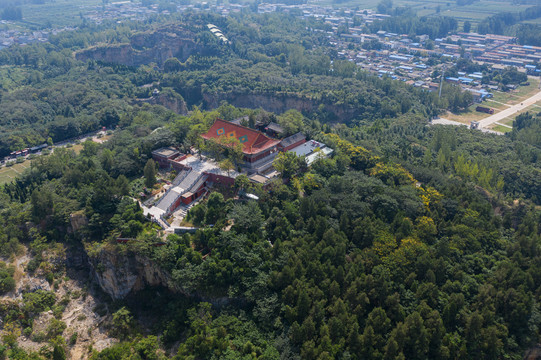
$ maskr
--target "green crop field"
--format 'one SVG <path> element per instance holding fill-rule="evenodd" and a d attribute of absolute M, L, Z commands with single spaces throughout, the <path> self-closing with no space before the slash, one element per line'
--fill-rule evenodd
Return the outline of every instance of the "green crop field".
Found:
<path fill-rule="evenodd" d="M 489 0 L 481 0 L 465 6 L 457 6 L 456 1 L 436 0 L 394 0 L 394 6 L 406 6 L 412 8 L 420 16 L 441 15 L 454 17 L 461 21 L 468 20 L 475 24 L 485 18 L 500 12 L 517 12 L 526 9 L 532 5 L 517 5 L 506 2 Z M 44 4 L 22 4 L 23 20 L 16 24 L 23 27 L 60 27 L 78 24 L 81 20 L 81 16 L 103 4 L 103 0 L 57 0 Z M 348 8 L 363 8 L 376 9 L 381 0 L 347 0 L 338 4 L 331 0 L 309 0 L 308 3 L 320 5 L 330 5 Z M 254 0 L 250 0 L 243 3 L 250 3 Z"/>
<path fill-rule="evenodd" d="M 52 27 L 58 28 L 59 27 L 74 25 L 81 22 L 80 13 L 84 14 L 98 5 L 102 4 L 102 0 L 56 0 L 53 2 L 49 2 L 45 4 L 26 4 L 22 6 L 23 19 L 24 20 L 18 23 L 23 26 Z"/>
<path fill-rule="evenodd" d="M 532 5 L 516 5 L 509 2 L 486 0 L 477 1 L 472 4 L 464 6 L 457 6 L 456 1 L 436 0 L 429 0 L 425 1 L 417 0 L 394 0 L 394 6 L 406 6 L 412 8 L 420 16 L 441 15 L 454 17 L 462 21 L 468 20 L 475 23 L 487 17 L 500 12 L 518 12 L 526 9 Z M 340 3 L 340 6 L 347 7 L 355 7 L 376 9 L 381 0 L 351 0 Z M 323 5 L 337 5 L 331 0 L 313 0 L 308 3 Z"/>
<path fill-rule="evenodd" d="M 29 160 L 22 163 L 12 165 L 14 166 L 4 167 L 0 168 L 0 185 L 11 182 L 12 181 L 22 174 L 26 169 L 30 167 L 31 160 L 30 162 Z"/>

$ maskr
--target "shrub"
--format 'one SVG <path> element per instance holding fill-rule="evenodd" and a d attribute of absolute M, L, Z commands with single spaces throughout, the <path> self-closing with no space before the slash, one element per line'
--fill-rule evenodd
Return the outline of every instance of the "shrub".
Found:
<path fill-rule="evenodd" d="M 53 318 L 47 327 L 46 331 L 46 335 L 47 339 L 51 339 L 61 335 L 66 328 L 66 324 L 62 321 Z"/>
<path fill-rule="evenodd" d="M 4 262 L 0 262 L 0 294 L 3 294 L 8 292 L 14 289 L 15 287 L 15 281 L 13 277 L 15 269 L 15 268 L 11 266 L 7 266 Z"/>
<path fill-rule="evenodd" d="M 70 336 L 69 340 L 69 344 L 71 345 L 75 345 L 75 344 L 77 340 L 78 334 L 79 333 L 75 332 Z"/>
<path fill-rule="evenodd" d="M 41 290 L 36 290 L 38 291 L 23 294 L 23 310 L 29 313 L 39 313 L 50 309 L 54 304 L 56 300 L 55 296 L 53 292 Z"/>

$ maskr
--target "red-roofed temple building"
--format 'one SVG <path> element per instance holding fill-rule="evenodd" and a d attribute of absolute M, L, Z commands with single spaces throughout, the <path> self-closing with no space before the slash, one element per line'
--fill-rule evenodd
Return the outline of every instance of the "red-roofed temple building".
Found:
<path fill-rule="evenodd" d="M 251 172 L 257 172 L 266 170 L 272 166 L 272 162 L 278 151 L 277 147 L 280 141 L 266 136 L 262 133 L 253 129 L 219 119 L 211 126 L 207 133 L 200 135 L 206 140 L 219 138 L 223 136 L 237 138 L 243 146 L 243 153 L 244 167 Z"/>

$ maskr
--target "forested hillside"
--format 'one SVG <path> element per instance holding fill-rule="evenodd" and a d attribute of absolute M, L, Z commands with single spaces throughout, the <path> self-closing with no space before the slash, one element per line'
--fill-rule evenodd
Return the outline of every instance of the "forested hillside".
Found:
<path fill-rule="evenodd" d="M 259 202 L 238 203 L 216 192 L 190 212 L 191 221 L 200 225 L 215 224 L 193 235 L 169 236 L 165 246 L 152 247 L 159 239 L 136 205 L 129 198 L 132 176 L 140 174 L 151 150 L 167 143 L 184 143 L 199 126 L 208 126 L 214 118 L 250 114 L 257 117 L 268 116 L 225 106 L 212 113 L 197 112 L 188 118 L 172 114 L 157 107 L 129 108 L 133 120 L 101 147 L 88 141 L 78 157 L 67 149 L 38 160 L 32 171 L 15 184 L 6 186 L 2 196 L 2 254 L 17 254 L 22 244 L 31 247 L 36 266 L 59 243 L 70 249 L 81 237 L 68 234 L 69 214 L 81 211 L 89 220 L 82 237 L 91 258 L 105 251 L 126 253 L 153 260 L 187 296 L 162 291 L 162 300 L 151 300 L 142 292 L 138 301 L 115 304 L 109 332 L 123 342 L 92 356 L 98 359 L 117 359 L 127 352 L 163 357 L 156 349 L 165 348 L 178 358 L 249 357 L 272 359 L 282 356 L 307 358 L 497 358 L 505 354 L 515 359 L 538 339 L 538 251 L 540 213 L 529 200 L 514 200 L 521 196 L 537 199 L 519 185 L 505 182 L 506 166 L 522 173 L 539 172 L 539 162 L 523 154 L 534 154 L 540 150 L 527 142 L 451 128 L 427 127 L 413 120 L 357 129 L 339 128 L 324 136 L 317 122 L 304 119 L 304 126 L 338 151 L 333 159 L 317 161 L 309 171 L 290 163 L 289 186 L 277 181 L 268 192 L 237 182 L 262 198 Z M 56 306 L 54 296 L 44 292 L 42 300 L 24 298 L 23 303 L 9 302 L 3 304 L 4 329 L 18 329 L 32 335 L 32 319 L 41 311 Z M 49 276 L 53 283 L 62 283 L 63 267 L 46 270 L 40 264 L 35 276 Z M 5 339 L 4 355 L 23 354 L 13 337 Z M 138 243 L 112 245 L 118 235 L 138 237 Z M 226 307 L 211 307 L 206 300 L 231 298 Z M 53 335 L 51 348 L 70 347 Z M 151 328 L 144 326 L 145 313 L 157 318 Z M 227 218 L 235 221 L 232 229 L 223 231 Z M 38 308 L 29 311 L 28 301 L 38 301 Z M 167 123 L 160 135 L 150 131 Z M 346 138 L 371 150 L 350 143 Z M 180 348 L 173 346 L 181 338 Z"/>
<path fill-rule="evenodd" d="M 201 27 L 195 41 L 202 46 L 218 46 L 204 29 L 206 22 L 222 27 L 234 44 L 220 49 L 223 55 L 166 60 L 163 68 L 150 64 L 137 67 L 74 59 L 73 51 L 104 43 L 129 43 L 132 34 L 150 30 L 153 24 L 106 24 L 57 35 L 50 43 L 0 50 L 3 91 L 0 106 L 0 155 L 49 140 L 58 142 L 104 126 L 115 129 L 100 143 L 90 140 L 34 158 L 31 167 L 16 180 L 0 187 L 0 359 L 65 359 L 69 357 L 102 359 L 522 359 L 525 351 L 540 342 L 541 260 L 541 169 L 540 116 L 528 113 L 516 117 L 514 130 L 504 137 L 458 127 L 430 126 L 427 120 L 463 94 L 457 88 L 447 87 L 440 101 L 435 94 L 361 72 L 345 62 L 332 62 L 302 21 L 284 14 L 219 17 L 196 15 L 189 19 Z M 214 186 L 207 198 L 189 210 L 186 224 L 198 227 L 194 234 L 166 235 L 144 215 L 137 200 L 156 171 L 150 153 L 163 146 L 175 146 L 184 151 L 201 147 L 200 136 L 219 118 L 230 120 L 246 116 L 248 125 L 278 121 L 334 148 L 333 157 L 317 159 L 311 166 L 288 152 L 276 159 L 277 176 L 266 189 L 239 175 L 233 187 Z M 218 98 L 236 95 L 293 98 L 305 107 L 282 114 L 267 111 L 256 104 L 240 109 Z M 181 115 L 163 107 L 136 100 L 152 96 L 153 89 L 177 93 L 191 108 L 190 114 Z M 141 282 L 125 296 L 112 297 L 104 282 L 121 288 L 129 270 L 154 280 L 151 286 Z M 240 190 L 257 196 L 258 201 L 239 198 Z"/>
<path fill-rule="evenodd" d="M 258 15 L 246 14 L 224 18 L 209 14 L 192 14 L 181 19 L 173 17 L 152 19 L 144 23 L 129 22 L 121 24 L 83 25 L 77 30 L 51 36 L 50 43 L 11 47 L 0 52 L 2 80 L 0 133 L 0 156 L 45 142 L 50 137 L 54 143 L 103 127 L 117 126 L 120 120 L 112 113 L 121 112 L 132 99 L 150 97 L 152 89 L 141 86 L 154 84 L 159 88 L 170 87 L 183 97 L 189 108 L 196 105 L 204 109 L 214 109 L 224 101 L 240 107 L 260 108 L 279 113 L 293 108 L 322 122 L 355 124 L 360 120 L 373 120 L 408 115 L 429 118 L 448 108 L 455 110 L 469 106 L 471 95 L 453 86 L 445 86 L 442 98 L 405 84 L 377 77 L 358 70 L 353 63 L 337 60 L 331 63 L 332 50 L 327 47 L 325 38 L 321 33 L 308 30 L 308 25 L 315 29 L 322 27 L 322 23 L 279 14 Z M 233 40 L 231 45 L 222 44 L 205 26 L 209 23 L 217 24 Z"/>

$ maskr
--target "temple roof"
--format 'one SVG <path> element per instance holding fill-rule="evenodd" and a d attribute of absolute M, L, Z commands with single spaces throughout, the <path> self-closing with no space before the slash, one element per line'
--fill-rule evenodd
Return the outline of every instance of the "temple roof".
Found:
<path fill-rule="evenodd" d="M 278 144 L 280 141 L 275 139 L 271 139 L 260 132 L 243 126 L 219 119 L 218 118 L 208 131 L 207 133 L 200 135 L 205 139 L 216 139 L 222 136 L 233 137 L 237 138 L 243 145 L 243 154 L 257 154 L 267 150 Z"/>

